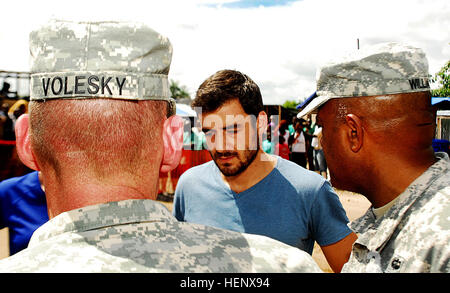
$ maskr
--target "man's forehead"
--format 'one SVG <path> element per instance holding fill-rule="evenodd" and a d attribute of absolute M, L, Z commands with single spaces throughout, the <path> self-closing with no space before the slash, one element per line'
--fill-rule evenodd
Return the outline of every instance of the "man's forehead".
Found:
<path fill-rule="evenodd" d="M 203 126 L 208 125 L 213 126 L 214 123 L 216 128 L 221 126 L 225 127 L 235 125 L 239 125 L 249 123 L 256 121 L 256 116 L 244 113 L 242 114 L 232 114 L 208 113 L 203 115 L 202 113 L 201 118 Z"/>
<path fill-rule="evenodd" d="M 239 113 L 245 114 L 245 111 L 240 102 L 238 98 L 233 98 L 222 103 L 218 108 L 213 111 L 209 112 L 209 114 L 219 114 L 223 115 L 232 114 L 241 114 Z"/>

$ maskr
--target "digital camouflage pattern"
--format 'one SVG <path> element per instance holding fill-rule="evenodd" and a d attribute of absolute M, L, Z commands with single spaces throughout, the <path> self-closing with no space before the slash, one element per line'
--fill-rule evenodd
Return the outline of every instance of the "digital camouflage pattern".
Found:
<path fill-rule="evenodd" d="M 344 265 L 342 272 L 409 272 L 413 273 L 428 272 L 450 272 L 450 164 L 448 155 L 444 153 L 436 153 L 438 161 L 412 183 L 399 197 L 396 203 L 380 218 L 376 219 L 371 208 L 362 217 L 351 223 L 351 228 L 357 233 L 358 238 L 354 245 L 349 262 Z"/>
<path fill-rule="evenodd" d="M 126 200 L 90 206 L 60 214 L 52 219 L 36 230 L 31 239 L 28 248 L 14 255 L 0 261 L 0 272 L 250 272 L 321 272 L 310 255 L 300 250 L 264 236 L 246 234 L 190 223 L 178 222 L 163 205 L 152 200 Z"/>
<path fill-rule="evenodd" d="M 169 115 L 175 113 L 175 103 L 170 97 L 168 78 L 172 55 L 172 47 L 168 39 L 143 24 L 123 22 L 76 22 L 53 20 L 40 28 L 30 33 L 31 70 L 30 101 L 37 101 L 67 98 L 71 99 L 108 98 L 132 100 L 167 100 L 171 106 Z"/>
<path fill-rule="evenodd" d="M 316 91 L 317 95 L 298 115 L 299 118 L 309 114 L 315 111 L 330 99 L 335 98 L 358 97 L 385 95 L 393 94 L 417 92 L 430 90 L 428 78 L 428 62 L 425 53 L 421 49 L 398 43 L 383 43 L 372 46 L 367 46 L 348 55 L 340 57 L 334 61 L 328 63 L 318 69 L 316 77 L 317 83 Z"/>

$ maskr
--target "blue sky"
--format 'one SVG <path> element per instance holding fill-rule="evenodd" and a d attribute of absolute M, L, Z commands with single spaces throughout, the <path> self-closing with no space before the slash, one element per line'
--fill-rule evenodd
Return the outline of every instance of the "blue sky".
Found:
<path fill-rule="evenodd" d="M 207 4 L 208 6 L 213 7 L 219 7 L 219 6 L 227 8 L 251 8 L 263 6 L 266 7 L 281 6 L 289 4 L 293 2 L 295 2 L 295 0 L 241 0 L 239 1 L 234 1 L 221 4 L 213 3 L 215 4 Z"/>

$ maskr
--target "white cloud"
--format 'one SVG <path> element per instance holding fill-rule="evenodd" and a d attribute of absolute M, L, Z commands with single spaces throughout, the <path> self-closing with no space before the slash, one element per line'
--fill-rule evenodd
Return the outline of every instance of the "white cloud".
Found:
<path fill-rule="evenodd" d="M 356 49 L 356 39 L 360 38 L 361 47 L 384 41 L 401 41 L 423 48 L 427 54 L 430 62 L 430 73 L 434 74 L 449 59 L 450 53 L 450 5 L 448 0 L 379 0 L 375 1 L 353 0 L 307 0 L 295 2 L 286 6 L 233 9 L 211 7 L 204 4 L 231 2 L 216 0 L 155 1 L 91 1 L 81 0 L 68 2 L 44 0 L 31 2 L 15 0 L 1 4 L 4 12 L 0 21 L 1 28 L 0 35 L 0 70 L 28 70 L 28 33 L 35 26 L 51 17 L 64 18 L 131 20 L 143 21 L 170 38 L 174 48 L 170 77 L 187 86 L 190 93 L 194 94 L 199 84 L 210 75 L 218 70 L 226 68 L 239 70 L 247 74 L 260 85 L 265 103 L 282 103 L 288 99 L 304 99 L 315 90 L 315 70 L 323 62 L 346 51 Z"/>

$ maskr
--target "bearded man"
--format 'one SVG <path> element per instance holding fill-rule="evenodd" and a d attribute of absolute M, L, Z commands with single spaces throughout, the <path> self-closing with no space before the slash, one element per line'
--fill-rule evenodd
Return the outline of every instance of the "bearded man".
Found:
<path fill-rule="evenodd" d="M 356 235 L 347 227 L 348 219 L 338 197 L 328 182 L 316 173 L 309 171 L 294 163 L 277 156 L 266 154 L 261 147 L 262 135 L 267 129 L 267 115 L 264 111 L 261 93 L 256 83 L 243 73 L 232 70 L 221 70 L 211 76 L 200 85 L 192 106 L 198 110 L 209 151 L 213 160 L 204 164 L 190 169 L 182 175 L 177 185 L 174 202 L 173 215 L 180 221 L 192 222 L 230 230 L 268 236 L 312 254 L 315 240 L 320 245 L 332 269 L 337 273 L 348 259 Z"/>

